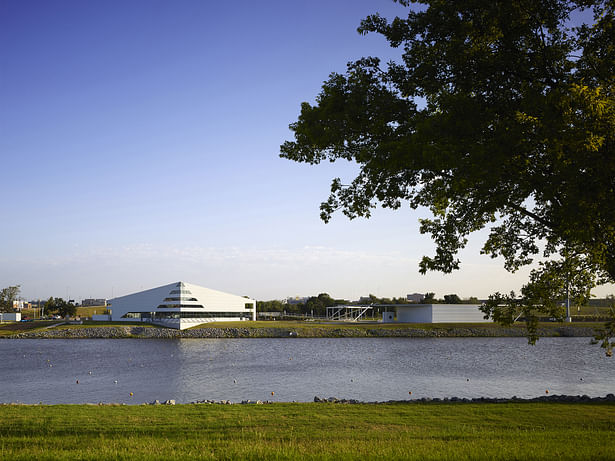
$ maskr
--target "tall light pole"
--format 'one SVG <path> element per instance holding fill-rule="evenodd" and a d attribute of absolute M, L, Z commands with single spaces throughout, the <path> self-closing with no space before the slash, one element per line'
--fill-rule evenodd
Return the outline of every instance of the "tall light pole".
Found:
<path fill-rule="evenodd" d="M 565 321 L 569 323 L 570 322 L 572 321 L 570 311 L 570 306 L 569 287 L 569 282 L 567 279 L 566 294 L 566 319 Z"/>

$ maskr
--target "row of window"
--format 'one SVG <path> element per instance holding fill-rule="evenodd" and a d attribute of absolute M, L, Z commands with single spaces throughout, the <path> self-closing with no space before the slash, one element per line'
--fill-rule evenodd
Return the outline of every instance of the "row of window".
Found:
<path fill-rule="evenodd" d="M 190 298 L 186 297 L 180 297 L 182 296 L 178 297 L 168 297 L 163 300 L 163 302 L 172 301 L 198 301 L 197 298 L 191 297 Z"/>
<path fill-rule="evenodd" d="M 167 319 L 171 318 L 175 319 L 186 318 L 244 318 L 251 319 L 251 313 L 241 312 L 130 312 L 125 314 L 122 318 L 141 319 Z"/>
<path fill-rule="evenodd" d="M 192 294 L 191 291 L 190 291 L 186 289 L 180 289 L 178 290 L 173 290 L 168 294 Z"/>
<path fill-rule="evenodd" d="M 157 306 L 158 309 L 165 308 L 204 308 L 204 306 L 199 304 L 197 305 L 176 304 L 175 304 L 162 304 Z"/>
<path fill-rule="evenodd" d="M 158 309 L 163 308 L 204 308 L 204 306 L 199 304 L 190 305 L 184 304 L 162 304 L 157 306 Z M 188 299 L 184 298 L 165 298 L 163 302 L 184 301 L 199 301 L 195 298 Z M 250 303 L 246 303 L 243 307 L 247 310 L 254 310 L 254 305 Z"/>

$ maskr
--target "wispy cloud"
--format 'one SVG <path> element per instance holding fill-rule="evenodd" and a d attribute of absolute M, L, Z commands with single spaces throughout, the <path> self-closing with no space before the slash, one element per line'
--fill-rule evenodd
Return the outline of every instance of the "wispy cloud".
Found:
<path fill-rule="evenodd" d="M 246 248 L 234 246 L 228 247 L 174 246 L 164 246 L 145 243 L 119 247 L 105 247 L 86 250 L 79 250 L 57 257 L 30 258 L 21 262 L 56 266 L 89 263 L 103 264 L 107 263 L 120 264 L 173 262 L 195 264 L 265 264 L 282 266 L 299 262 L 304 265 L 313 265 L 385 263 L 405 264 L 416 263 L 416 260 L 396 253 L 359 251 L 319 246 L 306 246 L 298 248 Z"/>

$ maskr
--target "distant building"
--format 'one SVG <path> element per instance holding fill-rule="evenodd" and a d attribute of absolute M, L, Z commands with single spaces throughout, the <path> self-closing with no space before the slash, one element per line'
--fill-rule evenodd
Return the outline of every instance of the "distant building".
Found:
<path fill-rule="evenodd" d="M 19 322 L 21 319 L 21 314 L 20 312 L 10 313 L 1 313 L 0 311 L 0 322 Z"/>
<path fill-rule="evenodd" d="M 13 303 L 13 309 L 17 311 L 20 311 L 25 308 L 31 308 L 31 306 L 28 302 L 21 300 L 14 300 Z"/>
<path fill-rule="evenodd" d="M 483 323 L 492 321 L 484 319 L 484 314 L 479 308 L 480 304 L 407 304 L 405 305 L 392 305 L 386 306 L 388 311 L 383 313 L 383 322 L 420 323 Z M 392 310 L 396 311 L 396 318 L 393 320 Z"/>
<path fill-rule="evenodd" d="M 294 297 L 288 297 L 285 301 L 286 304 L 294 305 L 295 304 L 305 304 L 309 298 L 307 297 L 301 297 L 298 296 Z"/>
<path fill-rule="evenodd" d="M 81 304 L 82 307 L 102 306 L 106 307 L 107 305 L 107 300 L 105 299 L 84 299 Z"/>
<path fill-rule="evenodd" d="M 279 317 L 283 314 L 281 312 L 277 312 L 273 311 L 274 312 L 258 312 L 257 314 L 257 318 L 269 319 L 272 318 Z"/>
<path fill-rule="evenodd" d="M 173 328 L 182 329 L 193 327 L 200 324 L 217 321 L 227 321 L 256 320 L 256 301 L 249 298 L 226 293 L 183 282 L 178 282 L 167 285 L 112 299 L 111 304 L 111 314 L 107 319 L 115 321 L 148 322 L 162 325 Z"/>
<path fill-rule="evenodd" d="M 407 294 L 406 299 L 407 301 L 415 303 L 421 303 L 425 299 L 425 295 L 423 294 L 418 293 L 415 293 L 411 294 Z"/>

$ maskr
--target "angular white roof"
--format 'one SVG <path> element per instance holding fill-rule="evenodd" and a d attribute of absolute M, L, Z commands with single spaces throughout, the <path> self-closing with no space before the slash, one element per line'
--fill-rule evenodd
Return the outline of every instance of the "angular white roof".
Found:
<path fill-rule="evenodd" d="M 112 306 L 116 307 L 119 303 L 129 302 L 132 304 L 143 304 L 149 307 L 153 304 L 157 302 L 156 307 L 161 304 L 178 304 L 180 296 L 182 299 L 181 304 L 189 305 L 207 301 L 207 305 L 208 310 L 215 309 L 219 307 L 225 307 L 229 301 L 233 300 L 237 302 L 254 301 L 252 299 L 241 296 L 235 295 L 185 282 L 180 281 L 174 283 L 111 299 Z M 195 298 L 195 301 L 189 301 L 185 298 Z M 179 298 L 174 301 L 173 298 Z"/>

